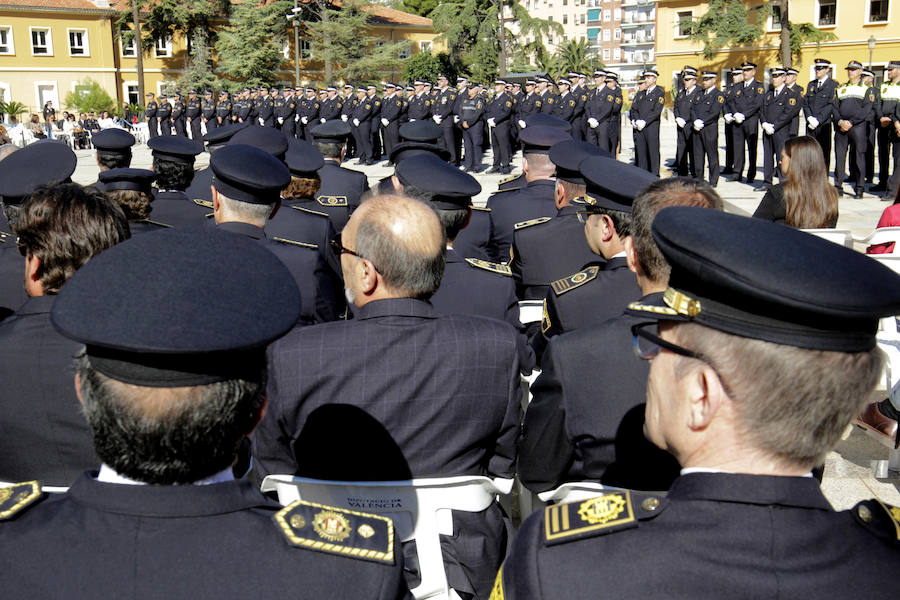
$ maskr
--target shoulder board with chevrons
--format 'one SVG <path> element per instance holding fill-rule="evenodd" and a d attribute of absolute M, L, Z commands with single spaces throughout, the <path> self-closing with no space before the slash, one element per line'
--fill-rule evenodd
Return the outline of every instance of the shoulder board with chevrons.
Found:
<path fill-rule="evenodd" d="M 298 500 L 276 513 L 274 518 L 277 525 L 290 544 L 299 547 L 382 563 L 394 564 L 394 530 L 392 520 L 387 517 Z"/>
<path fill-rule="evenodd" d="M 7 520 L 14 516 L 43 497 L 41 490 L 40 485 L 37 481 L 31 481 L 11 485 L 7 487 L 0 487 L 0 521 Z"/>
<path fill-rule="evenodd" d="M 551 217 L 542 217 L 533 219 L 522 222 L 516 223 L 514 225 L 514 230 L 517 231 L 521 229 L 540 224 L 544 223 L 551 220 Z"/>
<path fill-rule="evenodd" d="M 210 201 L 199 199 L 193 199 L 193 202 L 198 205 L 201 206 L 208 208 L 213 208 L 214 206 L 212 201 Z"/>
<path fill-rule="evenodd" d="M 571 290 L 581 286 L 590 281 L 596 278 L 599 271 L 599 266 L 590 266 L 585 269 L 567 277 L 555 281 L 551 283 L 551 287 L 556 295 L 559 296 Z"/>
<path fill-rule="evenodd" d="M 337 195 L 327 196 L 323 195 L 316 198 L 316 202 L 320 205 L 325 206 L 341 206 L 345 207 L 348 206 L 348 200 L 346 196 L 335 196 Z"/>
<path fill-rule="evenodd" d="M 274 241 L 286 244 L 294 245 L 312 249 L 318 250 L 318 245 L 316 244 L 296 241 L 281 237 L 273 236 L 272 238 Z"/>
<path fill-rule="evenodd" d="M 300 211 L 309 213 L 314 214 L 319 216 L 328 217 L 327 213 L 306 208 L 299 206 L 290 205 L 289 208 L 291 208 Z"/>
<path fill-rule="evenodd" d="M 482 269 L 506 276 L 512 276 L 512 272 L 509 266 L 501 263 L 496 263 L 473 258 L 465 258 L 466 262 L 471 266 Z"/>

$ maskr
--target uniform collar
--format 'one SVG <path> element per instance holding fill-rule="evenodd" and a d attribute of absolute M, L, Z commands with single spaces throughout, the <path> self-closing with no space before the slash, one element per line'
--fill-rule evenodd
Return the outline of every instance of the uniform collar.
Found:
<path fill-rule="evenodd" d="M 111 467 L 103 463 L 95 481 L 106 483 L 131 485 L 140 486 L 149 485 L 144 482 L 134 480 L 119 474 Z M 231 467 L 230 467 L 213 475 L 194 482 L 190 485 L 207 485 L 232 481 L 235 479 Z"/>
<path fill-rule="evenodd" d="M 250 237 L 254 239 L 262 239 L 266 238 L 264 230 L 252 224 L 241 222 L 224 222 L 216 225 L 217 229 L 226 231 Z"/>
<path fill-rule="evenodd" d="M 462 257 L 452 248 L 447 248 L 445 256 L 445 263 L 458 263 L 463 262 Z"/>
<path fill-rule="evenodd" d="M 809 477 L 770 476 L 742 474 L 694 472 L 679 477 L 673 483 L 667 496 L 671 500 L 708 500 L 733 503 L 813 508 L 828 511 L 833 510 L 821 491 L 818 481 Z"/>
<path fill-rule="evenodd" d="M 368 303 L 362 307 L 356 310 L 356 320 L 361 320 L 389 316 L 408 316 L 426 318 L 435 318 L 438 316 L 429 302 L 411 298 L 389 298 L 391 299 L 376 300 Z"/>
<path fill-rule="evenodd" d="M 43 296 L 29 297 L 15 312 L 16 315 L 36 314 L 50 314 L 56 295 L 45 295 Z"/>

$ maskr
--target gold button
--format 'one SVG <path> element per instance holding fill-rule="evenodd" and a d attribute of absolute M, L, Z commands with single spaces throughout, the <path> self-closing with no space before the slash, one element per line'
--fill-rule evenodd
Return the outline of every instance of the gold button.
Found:
<path fill-rule="evenodd" d="M 857 512 L 859 517 L 863 522 L 867 523 L 871 523 L 873 519 L 873 516 L 870 510 L 867 506 L 862 505 L 858 507 Z"/>
<path fill-rule="evenodd" d="M 651 511 L 655 511 L 659 507 L 660 503 L 658 499 L 654 497 L 650 497 L 652 498 L 647 498 L 642 501 L 641 506 L 644 510 Z"/>
<path fill-rule="evenodd" d="M 293 515 L 290 519 L 290 523 L 293 528 L 298 529 L 305 527 L 306 523 L 305 519 L 299 515 Z"/>

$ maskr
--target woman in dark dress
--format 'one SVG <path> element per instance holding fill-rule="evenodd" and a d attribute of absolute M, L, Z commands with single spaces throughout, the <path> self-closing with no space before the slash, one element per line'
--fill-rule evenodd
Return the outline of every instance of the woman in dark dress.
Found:
<path fill-rule="evenodd" d="M 802 136 L 788 139 L 781 154 L 782 181 L 768 190 L 752 216 L 801 229 L 834 228 L 838 218 L 838 191 L 830 184 L 822 150 L 816 139 L 810 136 Z"/>

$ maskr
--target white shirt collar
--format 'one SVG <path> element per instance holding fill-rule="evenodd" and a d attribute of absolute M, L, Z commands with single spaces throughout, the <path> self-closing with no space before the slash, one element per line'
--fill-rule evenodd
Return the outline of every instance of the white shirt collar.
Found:
<path fill-rule="evenodd" d="M 681 468 L 680 475 L 682 476 L 694 473 L 709 473 L 732 474 L 740 474 L 736 472 L 719 469 L 700 467 L 691 467 L 689 468 Z M 803 477 L 813 477 L 812 472 L 803 475 Z"/>
<path fill-rule="evenodd" d="M 658 86 L 654 85 L 648 88 L 647 87 L 646 93 L 648 93 L 650 92 Z"/>
<path fill-rule="evenodd" d="M 775 93 L 778 94 L 786 87 L 786 84 L 782 84 L 782 85 L 775 88 Z"/>
<path fill-rule="evenodd" d="M 132 485 L 147 485 L 146 483 L 134 480 L 119 474 L 112 468 L 105 464 L 102 464 L 96 480 L 100 482 L 108 483 Z M 194 482 L 190 485 L 205 485 L 233 481 L 234 477 L 231 467 L 227 468 L 213 475 Z"/>
<path fill-rule="evenodd" d="M 607 259 L 608 260 L 619 257 L 626 257 L 626 253 L 625 251 L 621 251 L 621 252 L 615 254 Z"/>

